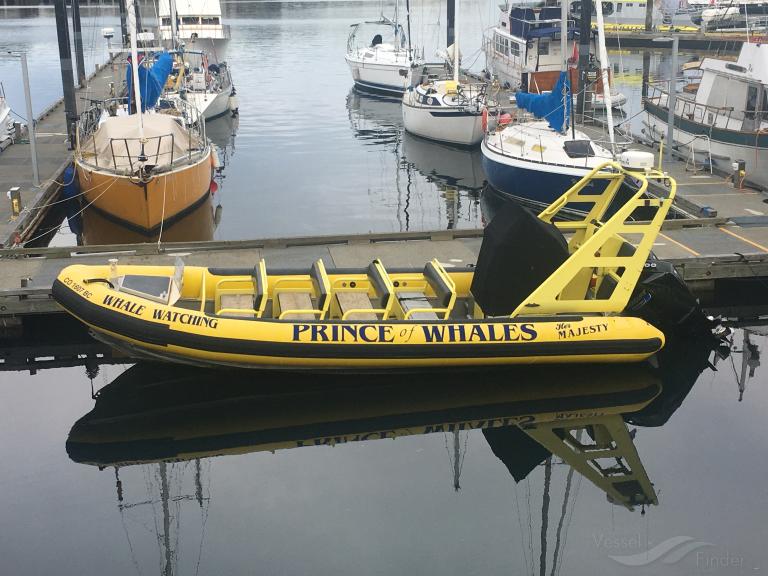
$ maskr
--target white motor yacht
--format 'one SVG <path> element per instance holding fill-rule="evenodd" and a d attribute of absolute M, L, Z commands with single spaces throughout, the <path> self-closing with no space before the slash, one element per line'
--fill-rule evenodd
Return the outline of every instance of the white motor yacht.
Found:
<path fill-rule="evenodd" d="M 705 57 L 700 66 L 702 76 L 676 92 L 674 111 L 675 119 L 674 144 L 684 155 L 705 163 L 710 163 L 716 168 L 728 173 L 741 171 L 743 180 L 763 189 L 768 189 L 768 44 L 743 43 L 737 62 Z M 648 96 L 644 101 L 644 108 L 647 115 L 645 132 L 652 140 L 660 141 L 666 138 L 668 113 L 669 91 L 665 83 L 650 83 Z"/>
<path fill-rule="evenodd" d="M 218 61 L 222 61 L 225 57 L 226 48 L 230 39 L 230 27 L 222 23 L 222 14 L 219 0 L 158 0 L 159 31 L 160 39 L 167 42 L 174 41 L 174 28 L 176 28 L 176 38 L 185 44 L 188 49 L 206 51 L 213 54 Z M 176 15 L 176 26 L 173 25 L 173 15 L 174 11 Z"/>

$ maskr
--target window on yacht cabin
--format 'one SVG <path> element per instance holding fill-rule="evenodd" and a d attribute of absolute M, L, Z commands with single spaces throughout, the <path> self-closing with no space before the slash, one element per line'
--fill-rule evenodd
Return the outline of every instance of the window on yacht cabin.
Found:
<path fill-rule="evenodd" d="M 763 104 L 764 94 L 760 94 L 761 90 L 761 85 L 748 84 L 746 105 L 744 115 L 744 121 L 742 126 L 742 130 L 747 131 L 755 131 L 759 129 L 761 122 L 761 114 L 758 108 L 758 103 Z"/>
<path fill-rule="evenodd" d="M 515 57 L 519 57 L 520 55 L 520 45 L 514 42 L 510 42 L 510 55 Z"/>
<path fill-rule="evenodd" d="M 768 91 L 765 86 L 762 86 L 762 94 L 760 110 L 759 110 L 761 118 L 764 120 L 768 119 Z"/>
<path fill-rule="evenodd" d="M 171 24 L 171 18 L 169 17 L 163 17 L 162 20 L 162 25 L 165 26 L 170 26 Z"/>
<path fill-rule="evenodd" d="M 756 85 L 749 85 L 747 92 L 747 98 L 745 110 L 745 117 L 750 118 L 754 118 L 757 109 L 758 95 L 758 91 L 759 87 Z"/>
<path fill-rule="evenodd" d="M 619 2 L 616 7 L 616 12 L 622 12 L 623 5 Z"/>
<path fill-rule="evenodd" d="M 509 55 L 508 44 L 508 40 L 500 35 L 496 35 L 495 38 L 496 42 L 494 43 L 496 44 L 495 48 L 496 52 L 503 55 Z"/>
<path fill-rule="evenodd" d="M 217 17 L 202 17 L 201 20 L 203 25 L 218 25 L 219 23 L 219 18 Z"/>
<path fill-rule="evenodd" d="M 195 25 L 199 24 L 199 20 L 198 17 L 186 16 L 182 18 L 182 24 L 187 25 Z"/>
<path fill-rule="evenodd" d="M 538 54 L 541 55 L 549 55 L 549 41 L 544 41 L 543 39 L 538 41 Z"/>

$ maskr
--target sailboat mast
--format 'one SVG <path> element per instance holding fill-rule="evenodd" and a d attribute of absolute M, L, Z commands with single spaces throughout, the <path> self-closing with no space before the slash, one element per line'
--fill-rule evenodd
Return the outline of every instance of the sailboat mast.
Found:
<path fill-rule="evenodd" d="M 612 105 L 608 73 L 608 59 L 605 41 L 605 32 L 602 5 L 602 0 L 596 0 L 595 5 L 597 20 L 598 38 L 602 85 L 603 89 L 604 103 L 606 111 L 606 118 L 611 146 L 611 151 L 614 157 L 616 153 L 612 109 Z"/>
<path fill-rule="evenodd" d="M 132 64 L 131 63 L 133 93 L 133 97 L 135 102 L 139 126 L 139 136 L 143 142 L 144 139 L 142 107 L 138 69 L 139 64 L 138 59 L 138 51 L 136 33 L 136 14 L 134 4 L 134 0 L 127 0 L 128 23 Z"/>
<path fill-rule="evenodd" d="M 411 41 L 411 32 L 410 9 L 410 0 L 406 0 L 406 9 L 407 31 L 408 52 L 409 58 L 409 62 L 413 62 L 413 57 Z"/>
<path fill-rule="evenodd" d="M 562 72 L 569 74 L 567 51 L 567 33 L 568 11 L 569 2 L 566 0 L 561 0 L 561 29 L 560 33 L 561 45 Z M 563 83 L 562 103 L 563 107 L 563 123 L 561 131 L 564 135 L 568 129 L 568 104 L 567 100 L 569 96 L 569 92 L 567 88 L 567 84 Z"/>
<path fill-rule="evenodd" d="M 178 20 L 177 9 L 175 0 L 169 0 L 169 9 L 171 24 L 171 45 L 175 50 L 178 46 L 177 44 L 178 40 Z"/>
<path fill-rule="evenodd" d="M 455 11 L 454 26 L 455 26 L 453 47 L 454 51 L 454 71 L 453 80 L 458 83 L 459 79 L 460 53 L 459 47 L 460 27 L 460 0 L 455 0 Z"/>

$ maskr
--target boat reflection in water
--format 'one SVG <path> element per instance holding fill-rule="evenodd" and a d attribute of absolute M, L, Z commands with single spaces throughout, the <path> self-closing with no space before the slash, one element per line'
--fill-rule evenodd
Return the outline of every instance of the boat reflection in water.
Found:
<path fill-rule="evenodd" d="M 214 144 L 219 166 L 215 169 L 211 186 L 211 195 L 190 212 L 168 226 L 148 235 L 132 228 L 125 227 L 98 211 L 78 208 L 77 213 L 82 212 L 81 221 L 82 230 L 81 243 L 87 245 L 169 242 L 205 241 L 214 239 L 214 233 L 219 223 L 223 209 L 221 200 L 227 162 L 235 150 L 234 142 L 238 124 L 237 118 L 223 117 L 207 123 L 206 128 L 207 137 Z"/>
<path fill-rule="evenodd" d="M 126 228 L 95 211 L 84 211 L 82 221 L 82 238 L 85 245 L 148 243 L 161 241 L 168 242 L 201 241 L 212 240 L 215 227 L 216 209 L 211 198 L 207 198 L 203 203 L 162 231 L 151 235 L 145 235 L 133 229 Z"/>
<path fill-rule="evenodd" d="M 340 447 L 362 442 L 436 434 L 445 436 L 455 489 L 459 490 L 467 435 L 481 433 L 494 454 L 518 483 L 540 467 L 544 470 L 544 494 L 541 506 L 542 523 L 550 515 L 562 515 L 551 523 L 562 527 L 565 510 L 573 507 L 581 478 L 586 478 L 614 504 L 631 510 L 659 503 L 651 478 L 659 470 L 645 470 L 629 426 L 661 426 L 671 417 L 708 363 L 713 341 L 705 337 L 671 341 L 658 357 L 659 365 L 534 367 L 511 370 L 457 373 L 451 377 L 420 374 L 418 382 L 388 375 L 355 376 L 283 374 L 209 370 L 168 365 L 136 364 L 99 391 L 94 408 L 73 425 L 65 448 L 73 461 L 114 470 L 119 514 L 124 524 L 128 515 L 154 513 L 157 533 L 148 540 L 149 550 L 161 542 L 163 573 L 175 573 L 181 506 L 193 507 L 201 520 L 200 539 L 210 504 L 210 458 L 269 451 L 274 454 L 298 448 Z M 563 489 L 550 513 L 550 494 Z M 265 457 L 255 462 L 266 478 Z M 138 541 L 128 535 L 132 554 Z M 147 526 L 146 518 L 129 520 Z M 138 467 L 143 481 L 130 472 Z M 561 536 L 559 527 L 554 563 Z"/>
<path fill-rule="evenodd" d="M 475 150 L 455 147 L 426 140 L 412 135 L 404 131 L 400 99 L 378 97 L 360 93 L 352 89 L 346 98 L 350 122 L 355 137 L 373 146 L 382 146 L 391 151 L 397 161 L 395 184 L 398 194 L 398 215 L 404 232 L 411 229 L 409 209 L 412 204 L 419 201 L 415 196 L 424 193 L 424 183 L 434 186 L 440 194 L 448 229 L 455 228 L 460 220 L 475 221 L 478 208 L 477 200 L 485 180 L 479 149 Z"/>
<path fill-rule="evenodd" d="M 347 106 L 350 123 L 356 138 L 365 141 L 371 145 L 394 145 L 392 150 L 397 150 L 403 132 L 401 106 L 401 99 L 363 94 L 353 88 L 347 95 Z"/>

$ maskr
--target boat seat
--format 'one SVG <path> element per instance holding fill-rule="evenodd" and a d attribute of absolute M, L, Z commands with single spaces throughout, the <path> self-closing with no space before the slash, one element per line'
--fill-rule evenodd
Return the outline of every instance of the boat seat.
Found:
<path fill-rule="evenodd" d="M 315 310 L 312 301 L 311 294 L 307 292 L 280 292 L 277 296 L 279 306 L 281 312 L 278 318 L 282 319 L 288 315 L 292 319 L 312 320 L 316 318 Z"/>
<path fill-rule="evenodd" d="M 320 258 L 313 264 L 309 275 L 304 277 L 308 279 L 311 286 L 310 290 L 298 288 L 282 288 L 275 287 L 275 294 L 279 307 L 279 319 L 324 319 L 330 306 L 331 298 L 331 285 L 323 262 Z M 315 303 L 311 300 L 315 296 Z"/>
<path fill-rule="evenodd" d="M 333 297 L 329 312 L 330 318 L 345 320 L 366 321 L 380 319 L 387 319 L 391 314 L 394 301 L 394 286 L 380 260 L 376 259 L 368 267 L 364 273 L 356 272 L 347 274 L 336 272 L 331 289 Z"/>
<path fill-rule="evenodd" d="M 435 259 L 426 264 L 422 274 L 422 292 L 410 289 L 397 292 L 398 301 L 403 312 L 403 319 L 431 320 L 436 319 L 447 319 L 452 311 L 456 298 L 456 292 L 455 285 L 440 263 Z M 425 292 L 428 286 L 434 294 L 434 299 L 431 303 Z M 418 287 L 418 282 L 411 282 L 410 286 Z"/>
<path fill-rule="evenodd" d="M 342 316 L 342 320 L 376 320 L 377 316 L 372 307 L 371 301 L 366 293 L 358 291 L 340 291 L 335 293 L 336 301 Z"/>
<path fill-rule="evenodd" d="M 397 297 L 404 314 L 404 319 L 419 320 L 438 320 L 439 318 L 437 314 L 432 308 L 431 304 L 423 292 L 398 292 Z"/>
<path fill-rule="evenodd" d="M 267 302 L 267 278 L 265 262 L 262 258 L 252 273 L 251 283 L 243 277 L 225 278 L 216 283 L 215 294 L 215 306 L 216 314 L 220 316 L 243 317 L 252 317 L 259 318 L 263 315 Z"/>

